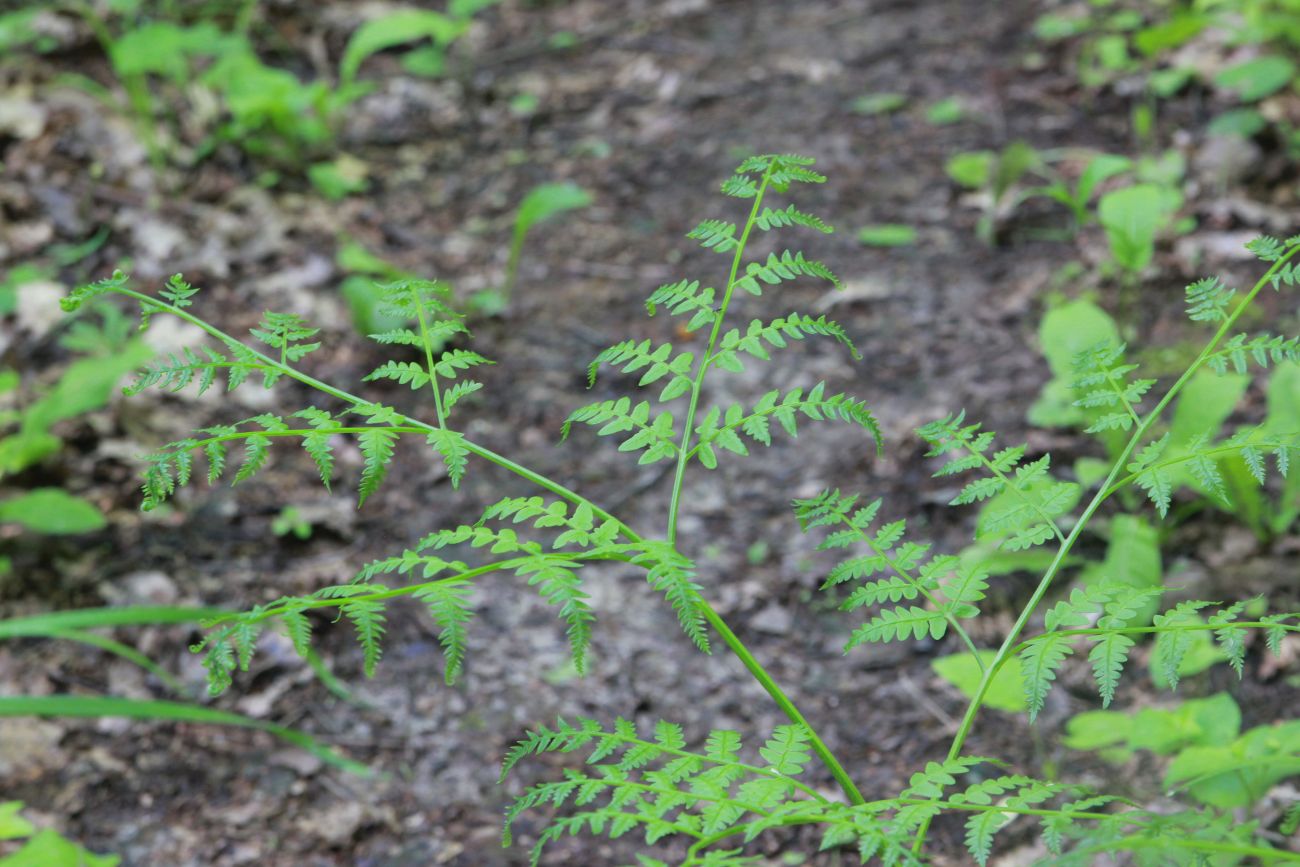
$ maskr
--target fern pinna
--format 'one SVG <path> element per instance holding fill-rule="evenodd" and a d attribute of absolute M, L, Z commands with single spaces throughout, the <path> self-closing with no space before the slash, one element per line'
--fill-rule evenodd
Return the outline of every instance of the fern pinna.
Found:
<path fill-rule="evenodd" d="M 983 865 L 1004 828 L 1036 829 L 1054 864 L 1092 864 L 1107 853 L 1131 852 L 1137 863 L 1193 863 L 1211 858 L 1275 860 L 1281 852 L 1252 825 L 1209 810 L 1145 810 L 1073 784 L 1036 779 L 963 751 L 994 680 L 1015 660 L 1031 721 L 1041 715 L 1058 674 L 1076 653 L 1095 679 L 1103 706 L 1116 700 L 1122 673 L 1141 642 L 1151 635 L 1150 666 L 1173 687 L 1197 635 L 1208 636 L 1240 676 L 1253 633 L 1275 654 L 1300 623 L 1295 612 L 1266 613 L 1259 603 L 1186 600 L 1153 614 L 1164 590 L 1102 579 L 1059 593 L 1076 542 L 1102 506 L 1128 487 L 1143 490 L 1163 519 L 1182 488 L 1225 499 L 1224 472 L 1234 460 L 1261 486 L 1272 466 L 1285 476 L 1299 432 L 1260 426 L 1175 440 L 1161 417 L 1197 372 L 1251 371 L 1296 361 L 1296 337 L 1238 332 L 1235 325 L 1262 288 L 1294 287 L 1300 239 L 1259 239 L 1250 248 L 1269 268 L 1250 292 L 1236 293 L 1215 279 L 1195 283 L 1186 291 L 1189 317 L 1216 330 L 1192 364 L 1156 401 L 1157 381 L 1140 377 L 1122 345 L 1093 346 L 1077 358 L 1077 402 L 1111 458 L 1105 478 L 1068 480 L 1025 444 L 1008 446 L 960 412 L 919 428 L 941 479 L 961 481 L 951 505 L 978 505 L 975 534 L 982 544 L 957 556 L 906 538 L 906 521 L 885 521 L 883 502 L 834 489 L 793 503 L 801 528 L 826 531 L 821 549 L 849 551 L 823 582 L 861 622 L 846 640 L 846 653 L 867 642 L 955 638 L 980 674 L 946 757 L 928 763 L 894 796 L 869 800 L 789 696 L 706 600 L 711 585 L 677 543 L 686 471 L 694 462 L 710 470 L 810 421 L 845 421 L 881 444 L 877 419 L 862 400 L 819 384 L 770 390 L 751 403 L 712 404 L 706 384 L 710 372 L 736 373 L 807 337 L 828 337 L 860 357 L 845 329 L 825 317 L 799 313 L 729 325 L 732 301 L 802 278 L 840 284 L 829 267 L 794 250 L 746 259 L 752 234 L 793 228 L 828 234 L 829 224 L 793 205 L 772 207 L 769 196 L 825 180 L 804 156 L 750 157 L 721 187 L 726 196 L 751 202 L 745 221 L 704 220 L 688 236 L 730 260 L 724 279 L 711 287 L 689 278 L 652 291 L 645 307 L 677 317 L 682 330 L 708 335 L 687 349 L 645 339 L 620 341 L 597 355 L 587 371 L 593 389 L 606 366 L 633 378 L 645 396 L 609 395 L 571 412 L 560 433 L 586 425 L 644 463 L 668 461 L 673 473 L 663 534 L 642 536 L 608 511 L 560 484 L 473 441 L 451 422 L 480 385 L 470 374 L 490 361 L 462 345 L 470 336 L 445 284 L 408 279 L 377 288 L 384 310 L 404 324 L 371 337 L 395 355 L 364 378 L 392 381 L 428 395 L 432 417 L 423 419 L 330 385 L 303 371 L 324 343 L 317 329 L 293 314 L 266 312 L 245 343 L 192 313 L 199 291 L 177 275 L 155 297 L 140 293 L 123 274 L 75 290 L 64 304 L 71 311 L 93 297 L 116 294 L 138 303 L 143 324 L 167 314 L 199 327 L 211 342 L 182 349 L 145 367 L 128 391 L 234 388 L 294 381 L 318 393 L 317 404 L 214 425 L 159 450 L 145 460 L 143 505 L 156 507 L 198 476 L 244 482 L 266 467 L 276 442 L 290 440 L 307 452 L 326 488 L 338 482 L 338 443 L 353 438 L 364 460 L 357 484 L 359 505 L 380 490 L 401 439 L 417 437 L 442 460 L 455 487 L 475 457 L 528 480 L 540 493 L 502 499 L 471 520 L 431 530 L 402 551 L 365 564 L 350 582 L 280 599 L 214 621 L 200 644 L 213 693 L 227 689 L 254 656 L 261 631 L 277 624 L 306 656 L 319 613 L 351 625 L 368 675 L 381 660 L 390 602 L 408 596 L 426 608 L 437 629 L 446 681 L 453 682 L 468 662 L 476 586 L 506 573 L 556 611 L 578 671 L 588 665 L 594 620 L 582 577 L 592 562 L 616 563 L 639 572 L 668 601 L 685 635 L 704 653 L 724 644 L 789 718 L 750 753 L 737 732 L 715 730 L 694 750 L 682 728 L 662 720 L 648 732 L 621 718 L 610 727 L 589 719 L 534 728 L 507 756 L 502 776 L 539 753 L 586 754 L 585 768 L 525 788 L 507 811 L 506 842 L 536 808 L 549 810 L 533 847 L 534 864 L 558 838 L 580 832 L 618 837 L 635 831 L 681 865 L 751 865 L 754 840 L 781 829 L 816 826 L 822 849 L 848 848 L 862 863 L 924 865 L 929 825 L 940 814 L 960 819 L 969 856 Z M 1046 550 L 1051 561 L 998 647 L 981 649 L 969 629 L 997 571 L 981 558 Z M 643 866 L 671 863 L 642 855 Z"/>

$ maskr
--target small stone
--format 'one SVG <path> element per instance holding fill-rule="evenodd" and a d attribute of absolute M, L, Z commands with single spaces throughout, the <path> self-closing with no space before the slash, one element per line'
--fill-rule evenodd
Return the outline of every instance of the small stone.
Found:
<path fill-rule="evenodd" d="M 773 602 L 760 611 L 751 619 L 750 624 L 755 629 L 775 635 L 784 635 L 789 633 L 793 624 L 793 618 L 787 609 Z"/>

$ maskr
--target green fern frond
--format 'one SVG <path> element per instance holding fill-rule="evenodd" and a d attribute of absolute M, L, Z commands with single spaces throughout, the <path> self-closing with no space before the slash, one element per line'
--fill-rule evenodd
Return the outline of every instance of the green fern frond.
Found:
<path fill-rule="evenodd" d="M 1072 404 L 1081 408 L 1106 410 L 1091 421 L 1086 433 L 1095 433 L 1113 430 L 1129 430 L 1140 421 L 1136 407 L 1145 395 L 1157 382 L 1151 378 L 1128 381 L 1128 375 L 1137 369 L 1138 365 L 1122 363 L 1126 345 L 1104 342 L 1077 354 L 1074 365 L 1077 378 L 1071 385 L 1082 396 Z"/>
<path fill-rule="evenodd" d="M 360 598 L 346 599 L 339 607 L 342 615 L 353 622 L 359 643 L 363 649 L 364 672 L 367 677 L 372 677 L 382 652 L 381 641 L 385 631 L 385 611 L 383 603 L 375 600 Z"/>
<path fill-rule="evenodd" d="M 1171 690 L 1176 690 L 1181 678 L 1180 668 L 1194 638 L 1193 631 L 1177 628 L 1188 624 L 1203 622 L 1198 612 L 1217 603 L 1199 600 L 1183 601 L 1166 612 L 1154 616 L 1153 625 L 1159 629 L 1151 659 L 1151 668 L 1169 684 Z"/>
<path fill-rule="evenodd" d="M 805 532 L 812 527 L 842 525 L 844 529 L 832 531 L 818 547 L 824 551 L 863 543 L 871 554 L 846 558 L 831 569 L 821 588 L 825 591 L 848 582 L 870 579 L 879 572 L 893 572 L 889 577 L 861 582 L 840 605 L 841 610 L 852 611 L 867 606 L 924 598 L 932 610 L 910 605 L 884 610 L 853 633 L 845 650 L 867 641 L 891 641 L 911 636 L 941 638 L 950 625 L 973 650 L 973 645 L 957 620 L 978 616 L 979 610 L 975 603 L 983 599 L 987 584 L 987 572 L 976 564 L 962 564 L 958 558 L 944 555 L 930 556 L 931 545 L 904 541 L 906 521 L 888 523 L 871 532 L 882 501 L 878 499 L 856 510 L 857 495 L 841 495 L 838 490 L 826 490 L 814 498 L 794 501 L 796 515 Z"/>
<path fill-rule="evenodd" d="M 557 549 L 572 545 L 588 548 L 612 545 L 621 534 L 621 526 L 614 520 L 604 520 L 597 523 L 593 508 L 585 502 L 580 504 L 569 514 L 569 504 L 564 501 L 547 501 L 539 496 L 524 498 L 506 498 L 487 508 L 480 522 L 496 519 L 510 519 L 514 523 L 532 522 L 533 526 L 540 529 L 564 528 L 554 541 L 552 547 Z"/>
<path fill-rule="evenodd" d="M 335 432 L 340 426 L 328 412 L 311 407 L 294 413 L 294 417 L 306 419 L 315 430 L 303 437 L 302 444 L 316 465 L 321 479 L 326 489 L 330 489 L 334 466 L 332 438 Z"/>
<path fill-rule="evenodd" d="M 760 229 L 765 231 L 793 225 L 799 225 L 826 234 L 832 233 L 835 229 L 820 218 L 814 215 L 800 211 L 791 205 L 784 209 L 773 209 L 765 207 L 755 220 L 755 225 Z"/>
<path fill-rule="evenodd" d="M 137 372 L 133 383 L 123 388 L 123 393 L 129 396 L 138 394 L 148 388 L 156 387 L 177 393 L 197 380 L 198 386 L 197 394 L 202 395 L 213 385 L 219 372 L 225 371 L 227 375 L 227 391 L 232 391 L 245 381 L 250 373 L 259 372 L 265 377 L 278 377 L 278 372 L 245 350 L 242 360 L 229 358 L 207 347 L 192 348 L 186 347 L 179 354 L 173 353 L 153 361 Z"/>
<path fill-rule="evenodd" d="M 1001 538 L 1000 545 L 1010 550 L 1019 550 L 1044 542 L 1053 537 L 1065 539 L 1056 520 L 1072 508 L 1079 495 L 1079 485 L 1056 481 L 1050 474 L 1050 454 L 1022 465 L 1025 446 L 1005 448 L 989 454 L 995 438 L 994 432 L 980 430 L 981 424 L 965 424 L 965 412 L 923 425 L 917 432 L 931 447 L 926 456 L 946 458 L 945 463 L 932 476 L 944 477 L 981 469 L 986 475 L 966 484 L 950 502 L 952 506 L 997 499 L 999 506 L 986 508 L 977 527 L 976 538 Z"/>
<path fill-rule="evenodd" d="M 496 363 L 479 354 L 468 350 L 454 349 L 443 353 L 434 365 L 435 372 L 440 376 L 450 378 L 458 376 L 460 370 L 466 370 L 479 365 L 492 365 Z"/>
<path fill-rule="evenodd" d="M 443 651 L 445 661 L 444 680 L 449 685 L 454 684 L 462 671 L 467 642 L 466 627 L 473 614 L 468 599 L 473 586 L 464 579 L 453 578 L 431 583 L 412 594 L 427 606 L 431 616 L 438 629 L 438 639 Z"/>
<path fill-rule="evenodd" d="M 581 674 L 585 673 L 587 664 L 587 652 L 591 637 L 591 623 L 595 618 L 590 608 L 588 595 L 584 592 L 572 560 L 551 555 L 538 555 L 525 561 L 515 570 L 517 574 L 528 579 L 528 585 L 537 587 L 542 598 L 549 604 L 559 609 L 558 616 L 566 622 L 571 656 L 575 669 Z"/>
<path fill-rule="evenodd" d="M 1207 277 L 1188 285 L 1185 290 L 1188 317 L 1193 321 L 1213 323 L 1225 321 L 1229 315 L 1227 307 L 1236 293 L 1235 289 L 1227 288 L 1218 277 Z"/>
<path fill-rule="evenodd" d="M 445 413 L 450 414 L 451 410 L 464 398 L 482 389 L 482 383 L 472 380 L 459 380 L 443 392 L 443 407 Z"/>
<path fill-rule="evenodd" d="M 394 444 L 398 438 L 396 433 L 380 428 L 370 428 L 358 436 L 358 444 L 364 461 L 364 465 L 358 489 L 358 509 L 379 488 L 385 477 L 394 454 Z"/>
<path fill-rule="evenodd" d="M 435 322 L 458 321 L 462 318 L 450 305 L 453 295 L 449 285 L 441 281 L 410 278 L 374 285 L 378 312 L 384 315 L 409 321 L 417 321 L 423 319 L 426 327 Z"/>
<path fill-rule="evenodd" d="M 847 348 L 855 360 L 860 360 L 861 356 L 857 348 L 841 326 L 823 316 L 815 318 L 792 311 L 788 316 L 765 322 L 754 319 L 743 334 L 737 329 L 731 329 L 722 336 L 718 349 L 718 355 L 727 354 L 734 359 L 736 353 L 742 351 L 762 360 L 768 360 L 770 356 L 764 344 L 780 349 L 787 346 L 786 337 L 797 341 L 811 335 L 832 337 Z"/>
<path fill-rule="evenodd" d="M 647 311 L 651 316 L 655 315 L 659 306 L 665 306 L 672 315 L 691 315 L 685 330 L 693 331 L 708 325 L 712 325 L 719 313 L 715 306 L 715 289 L 708 287 L 701 289 L 699 281 L 682 280 L 675 283 L 665 284 L 656 289 L 645 303 Z"/>
<path fill-rule="evenodd" d="M 264 467 L 269 455 L 270 439 L 260 435 L 251 435 L 244 442 L 245 449 L 243 460 L 233 480 L 233 484 L 237 484 L 250 478 Z M 278 433 L 288 429 L 282 418 L 269 414 L 262 414 L 246 421 L 258 424 L 268 433 Z"/>
<path fill-rule="evenodd" d="M 1128 656 L 1135 643 L 1127 634 L 1111 633 L 1101 637 L 1089 653 L 1089 657 L 1102 701 L 1103 708 L 1109 707 L 1113 699 L 1122 671 L 1128 660 Z"/>
<path fill-rule="evenodd" d="M 700 594 L 701 586 L 694 581 L 694 563 L 674 550 L 667 542 L 646 540 L 639 544 L 643 551 L 632 556 L 632 562 L 647 569 L 647 580 L 655 590 L 663 594 L 675 612 L 682 629 L 699 650 L 707 654 L 711 652 L 711 646 L 706 629 L 703 600 Z"/>
<path fill-rule="evenodd" d="M 310 653 L 311 647 L 312 625 L 309 619 L 302 610 L 290 609 L 283 612 L 280 616 L 280 621 L 296 652 L 302 657 L 306 657 Z"/>
<path fill-rule="evenodd" d="M 178 273 L 171 276 L 165 286 L 159 291 L 159 295 L 174 307 L 181 309 L 191 306 L 193 302 L 192 299 L 200 290 L 185 281 L 182 274 Z"/>
<path fill-rule="evenodd" d="M 595 357 L 588 367 L 588 388 L 595 386 L 600 365 L 608 364 L 627 373 L 633 373 L 646 368 L 637 383 L 638 387 L 644 387 L 669 376 L 657 400 L 664 402 L 688 393 L 692 386 L 691 374 L 695 359 L 694 353 L 684 352 L 673 355 L 673 345 L 665 343 L 655 347 L 648 338 L 642 341 L 628 340 L 605 349 Z"/>
<path fill-rule="evenodd" d="M 1167 473 L 1158 467 L 1156 463 L 1165 451 L 1169 441 L 1169 433 L 1148 444 L 1139 451 L 1134 461 L 1127 465 L 1126 469 L 1131 473 L 1137 474 L 1135 481 L 1138 486 L 1146 492 L 1161 518 L 1166 517 L 1171 502 L 1172 484 Z"/>
<path fill-rule="evenodd" d="M 609 731 L 585 718 L 575 725 L 561 719 L 554 728 L 544 726 L 528 732 L 505 756 L 502 779 L 526 757 L 552 752 L 588 754 L 584 772 L 565 770 L 562 780 L 531 786 L 507 810 L 502 840 L 509 845 L 514 823 L 525 811 L 548 804 L 559 809 L 571 803 L 579 811 L 549 821 L 532 852 L 536 864 L 545 846 L 562 835 L 580 832 L 617 836 L 641 827 L 650 845 L 667 836 L 683 836 L 693 841 L 725 840 L 730 830 L 752 840 L 766 825 L 760 824 L 786 811 L 804 809 L 812 812 L 842 810 L 796 779 L 809 760 L 809 736 L 802 726 L 780 726 L 759 750 L 765 766 L 740 762 L 741 741 L 733 731 L 711 732 L 705 752 L 688 751 L 680 727 L 660 721 L 651 735 L 642 735 L 631 722 L 619 719 Z M 735 864 L 740 849 L 720 850 L 721 860 L 701 853 L 696 864 Z"/>
<path fill-rule="evenodd" d="M 747 158 L 735 171 L 737 176 L 752 175 L 761 175 L 766 177 L 771 185 L 779 191 L 784 191 L 790 183 L 824 183 L 827 178 L 807 168 L 815 163 L 814 158 L 793 154 L 766 154 Z"/>
<path fill-rule="evenodd" d="M 927 635 L 936 641 L 946 634 L 949 624 L 941 613 L 924 609 L 917 606 L 900 606 L 895 608 L 886 608 L 865 624 L 854 630 L 846 646 L 846 651 L 866 642 L 888 642 L 896 640 L 919 639 Z"/>
<path fill-rule="evenodd" d="M 741 431 L 755 443 L 765 446 L 771 445 L 769 418 L 775 419 L 790 437 L 798 436 L 798 415 L 817 421 L 838 420 L 857 425 L 868 432 L 875 442 L 878 454 L 882 448 L 882 436 L 878 423 L 865 402 L 843 393 L 825 395 L 825 382 L 819 382 L 805 395 L 802 388 L 792 389 L 783 396 L 779 390 L 768 391 L 749 412 L 737 404 L 730 405 L 724 413 L 719 407 L 712 407 L 695 429 L 700 441 L 688 454 L 697 457 L 706 468 L 712 469 L 717 467 L 717 449 L 723 449 L 742 456 L 748 455 L 748 449 L 736 431 Z"/>
<path fill-rule="evenodd" d="M 469 453 L 463 434 L 445 429 L 428 432 L 426 440 L 440 456 L 446 469 L 453 488 L 458 488 L 467 468 Z"/>
<path fill-rule="evenodd" d="M 633 432 L 620 443 L 619 451 L 642 451 L 639 463 L 645 464 L 676 457 L 678 450 L 672 412 L 664 412 L 651 419 L 650 402 L 642 401 L 633 406 L 628 397 L 588 405 L 573 411 L 563 424 L 561 440 L 567 439 L 573 423 L 578 422 L 597 428 L 597 436 L 605 436 Z"/>
<path fill-rule="evenodd" d="M 1262 334 L 1252 337 L 1243 333 L 1239 333 L 1228 339 L 1222 347 L 1207 357 L 1206 365 L 1219 374 L 1227 374 L 1229 363 L 1236 373 L 1247 373 L 1251 359 L 1261 368 L 1267 368 L 1272 364 L 1280 364 L 1284 362 L 1300 363 L 1300 337 L 1288 338 L 1276 335 Z"/>
<path fill-rule="evenodd" d="M 1293 246 L 1289 241 L 1285 244 L 1275 237 L 1267 236 L 1259 236 L 1246 243 L 1245 248 L 1262 261 L 1273 262 L 1282 258 L 1288 247 Z"/>
<path fill-rule="evenodd" d="M 268 312 L 264 313 L 259 326 L 250 330 L 251 335 L 274 349 L 279 350 L 282 364 L 288 361 L 296 362 L 321 346 L 319 342 L 306 343 L 302 342 L 316 335 L 320 329 L 308 327 L 303 318 L 295 314 Z"/>
<path fill-rule="evenodd" d="M 779 254 L 773 253 L 762 263 L 753 262 L 748 265 L 744 274 L 737 278 L 734 285 L 755 296 L 762 296 L 762 284 L 775 285 L 804 276 L 815 277 L 828 281 L 837 289 L 843 288 L 839 278 L 824 264 L 815 260 L 806 259 L 802 253 L 787 250 Z"/>
<path fill-rule="evenodd" d="M 1073 650 L 1068 641 L 1059 634 L 1050 632 L 1044 636 L 1029 643 L 1020 655 L 1020 663 L 1029 718 L 1031 723 L 1035 721 L 1056 678 L 1056 672 Z"/>
<path fill-rule="evenodd" d="M 417 390 L 428 384 L 429 376 L 422 366 L 413 362 L 404 362 L 388 361 L 365 376 L 362 381 L 373 381 L 381 379 L 388 379 L 404 385 L 409 385 L 412 390 Z"/>
<path fill-rule="evenodd" d="M 703 221 L 687 233 L 687 237 L 700 242 L 702 247 L 721 253 L 731 252 L 739 246 L 739 240 L 735 237 L 738 227 L 733 223 L 723 220 L 709 219 Z"/>
<path fill-rule="evenodd" d="M 732 197 L 746 199 L 755 197 L 758 192 L 758 183 L 751 178 L 738 175 L 734 175 L 721 183 L 720 190 L 724 195 Z"/>
<path fill-rule="evenodd" d="M 110 277 L 76 287 L 60 300 L 60 308 L 67 313 L 76 312 L 87 302 L 93 299 L 125 288 L 129 285 L 130 277 L 121 270 L 115 270 Z"/>

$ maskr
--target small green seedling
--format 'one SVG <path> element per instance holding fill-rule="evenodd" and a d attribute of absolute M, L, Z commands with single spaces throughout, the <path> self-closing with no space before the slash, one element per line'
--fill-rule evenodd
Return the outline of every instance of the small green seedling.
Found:
<path fill-rule="evenodd" d="M 946 164 L 947 175 L 959 186 L 980 192 L 981 198 L 981 214 L 976 231 L 978 237 L 990 246 L 995 243 L 999 225 L 1031 192 L 1029 188 L 1020 187 L 1019 182 L 1029 174 L 1043 171 L 1044 162 L 1041 156 L 1034 148 L 1023 142 L 1013 142 L 1000 152 L 984 151 L 968 152 L 955 155 Z"/>
<path fill-rule="evenodd" d="M 521 202 L 516 214 L 503 285 L 497 289 L 477 293 L 469 299 L 470 310 L 489 315 L 498 313 L 508 305 L 517 283 L 523 245 L 531 229 L 537 225 L 554 219 L 567 212 L 588 207 L 593 200 L 590 192 L 571 182 L 544 183 L 532 189 Z"/>

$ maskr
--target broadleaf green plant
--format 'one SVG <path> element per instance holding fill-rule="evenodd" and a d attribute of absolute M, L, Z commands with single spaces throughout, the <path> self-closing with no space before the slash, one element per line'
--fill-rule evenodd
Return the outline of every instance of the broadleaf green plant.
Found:
<path fill-rule="evenodd" d="M 39 829 L 21 815 L 24 804 L 18 801 L 0 802 L 0 867 L 116 867 L 122 860 L 114 855 L 97 855 L 63 836 L 53 829 Z M 10 853 L 4 854 L 5 841 L 21 841 L 21 845 Z"/>
<path fill-rule="evenodd" d="M 1032 723 L 1053 724 L 1047 696 L 1077 649 L 1104 706 L 1124 699 L 1120 679 L 1140 641 L 1157 636 L 1150 663 L 1173 685 L 1196 635 L 1208 635 L 1239 676 L 1244 672 L 1249 634 L 1262 633 L 1272 648 L 1300 627 L 1300 612 L 1260 609 L 1239 601 L 1185 600 L 1145 621 L 1148 606 L 1165 588 L 1101 579 L 1065 590 L 1061 579 L 1077 562 L 1072 550 L 1114 495 L 1130 487 L 1146 494 L 1162 519 L 1179 493 L 1174 479 L 1185 470 L 1203 486 L 1214 482 L 1209 454 L 1256 452 L 1261 473 L 1285 470 L 1298 438 L 1246 426 L 1222 444 L 1171 451 L 1160 420 L 1237 332 L 1237 323 L 1264 288 L 1296 287 L 1300 237 L 1251 244 L 1267 271 L 1249 291 L 1212 300 L 1211 337 L 1172 385 L 1145 385 L 1116 346 L 1096 347 L 1083 358 L 1082 376 L 1118 377 L 1115 428 L 1126 436 L 1088 490 L 1025 444 L 1006 444 L 958 411 L 919 428 L 945 484 L 959 485 L 952 505 L 982 505 L 975 535 L 992 553 L 1041 551 L 1045 566 L 1010 628 L 968 629 L 981 615 L 994 570 L 917 540 L 881 501 L 833 489 L 794 501 L 800 527 L 823 536 L 822 548 L 847 554 L 824 582 L 858 621 L 846 645 L 921 639 L 958 646 L 979 673 L 948 749 L 911 776 L 900 791 L 863 794 L 846 763 L 708 600 L 720 577 L 701 573 L 678 530 L 689 470 L 745 457 L 806 421 L 840 421 L 882 450 L 880 425 L 867 403 L 825 386 L 778 387 L 750 401 L 712 401 L 712 380 L 768 361 L 804 337 L 828 336 L 859 357 L 843 326 L 798 312 L 729 326 L 736 305 L 806 278 L 840 285 L 832 269 L 796 250 L 747 257 L 752 236 L 792 228 L 830 232 L 828 223 L 794 204 L 771 207 L 770 198 L 825 181 L 808 157 L 769 154 L 746 159 L 720 189 L 749 206 L 743 222 L 705 219 L 688 236 L 726 257 L 725 278 L 712 286 L 688 277 L 658 287 L 646 307 L 708 337 L 687 350 L 649 339 L 621 341 L 598 354 L 588 373 L 593 389 L 602 368 L 620 370 L 643 395 L 606 396 L 571 412 L 562 433 L 588 426 L 642 464 L 663 462 L 671 471 L 666 520 L 657 534 L 642 534 L 586 496 L 479 444 L 460 428 L 458 398 L 478 386 L 465 376 L 488 360 L 463 347 L 468 333 L 436 284 L 407 280 L 383 287 L 386 304 L 407 322 L 374 337 L 396 355 L 369 376 L 429 391 L 434 416 L 420 419 L 317 379 L 298 365 L 323 342 L 313 328 L 293 315 L 268 313 L 250 345 L 197 315 L 179 277 L 155 296 L 136 290 L 125 273 L 79 288 L 64 301 L 69 309 L 110 294 L 134 301 L 148 318 L 170 315 L 201 329 L 211 342 L 146 367 L 134 388 L 212 388 L 219 374 L 230 388 L 295 381 L 326 403 L 206 428 L 153 454 L 144 472 L 144 506 L 155 507 L 199 475 L 196 456 L 205 458 L 210 482 L 231 471 L 237 484 L 255 477 L 281 439 L 302 445 L 329 486 L 339 472 L 332 451 L 341 436 L 355 439 L 363 457 L 358 499 L 376 495 L 400 437 L 418 437 L 445 463 L 453 487 L 480 460 L 523 478 L 541 493 L 506 497 L 476 516 L 431 531 L 405 550 L 362 567 L 352 582 L 279 599 L 216 620 L 200 645 L 212 692 L 230 689 L 256 652 L 259 632 L 277 624 L 303 654 L 311 648 L 313 609 L 330 612 L 354 626 L 367 675 L 380 663 L 390 604 L 407 596 L 425 605 L 438 630 L 447 681 L 463 668 L 476 586 L 506 572 L 534 589 L 561 620 L 577 673 L 585 671 L 595 622 L 582 579 L 587 564 L 610 560 L 640 572 L 672 608 L 687 639 L 705 654 L 726 647 L 788 719 L 761 735 L 758 751 L 743 750 L 741 733 L 718 728 L 696 748 L 677 724 L 581 719 L 534 727 L 505 758 L 503 777 L 537 754 L 582 752 L 586 768 L 526 787 L 507 810 L 506 843 L 523 812 L 545 808 L 550 814 L 533 845 L 534 864 L 561 835 L 643 833 L 647 847 L 666 841 L 680 865 L 753 864 L 747 852 L 760 836 L 800 826 L 820 828 L 822 849 L 852 848 L 855 858 L 906 866 L 926 863 L 931 821 L 944 813 L 964 820 L 969 857 L 984 866 L 1007 825 L 1036 823 L 1051 864 L 1093 864 L 1107 852 L 1186 863 L 1205 858 L 1295 860 L 1256 824 L 1220 810 L 1163 804 L 1150 811 L 1074 782 L 1036 778 L 965 750 L 984 706 L 1007 704 L 1005 673 L 1019 668 L 1022 701 Z M 980 646 L 990 629 L 1002 634 L 995 647 Z M 669 863 L 643 854 L 644 866 Z M 237 469 L 227 452 L 242 449 Z"/>

